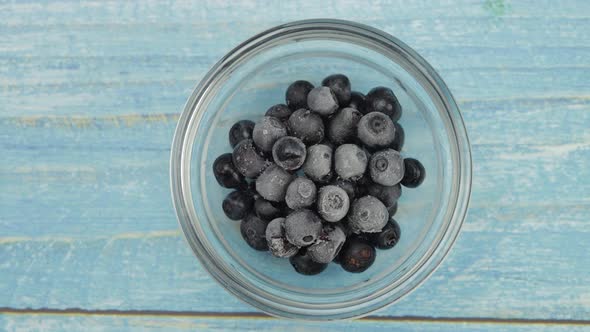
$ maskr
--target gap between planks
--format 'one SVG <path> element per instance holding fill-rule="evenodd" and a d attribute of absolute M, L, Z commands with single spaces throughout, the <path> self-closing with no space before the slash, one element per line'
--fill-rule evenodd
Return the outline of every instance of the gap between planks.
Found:
<path fill-rule="evenodd" d="M 92 316 L 124 316 L 147 317 L 166 317 L 199 318 L 238 319 L 262 319 L 273 320 L 277 318 L 262 313 L 254 312 L 215 312 L 151 310 L 116 310 L 112 309 L 100 310 L 89 310 L 77 308 L 60 309 L 44 308 L 35 309 L 27 308 L 22 309 L 5 307 L 0 307 L 0 314 L 11 315 L 69 315 Z M 590 320 L 568 319 L 535 319 L 513 318 L 469 317 L 439 317 L 417 316 L 369 316 L 359 319 L 359 322 L 369 322 L 373 321 L 382 322 L 430 323 L 452 323 L 475 324 L 548 325 L 579 326 L 590 326 Z"/>

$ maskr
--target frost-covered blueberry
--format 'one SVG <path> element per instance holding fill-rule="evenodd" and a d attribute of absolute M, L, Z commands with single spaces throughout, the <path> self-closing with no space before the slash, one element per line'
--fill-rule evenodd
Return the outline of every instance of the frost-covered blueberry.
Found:
<path fill-rule="evenodd" d="M 288 241 L 294 245 L 301 247 L 310 245 L 315 242 L 319 235 L 322 228 L 321 218 L 315 213 L 310 210 L 304 209 L 297 210 L 287 216 L 285 222 L 285 231 Z"/>
<path fill-rule="evenodd" d="M 362 116 L 359 110 L 349 107 L 340 110 L 332 117 L 330 117 L 326 132 L 327 137 L 335 144 L 340 144 L 353 142 L 355 140 L 357 132 L 357 125 Z"/>
<path fill-rule="evenodd" d="M 287 105 L 283 104 L 277 104 L 272 106 L 266 111 L 265 116 L 271 116 L 279 119 L 280 120 L 284 122 L 288 120 L 288 119 L 292 113 L 292 111 Z"/>
<path fill-rule="evenodd" d="M 330 225 L 324 225 L 317 241 L 308 248 L 308 253 L 313 260 L 319 263 L 329 263 L 337 256 L 346 240 L 346 236 L 343 230 L 337 225 L 328 224 Z"/>
<path fill-rule="evenodd" d="M 267 225 L 265 235 L 266 239 L 269 249 L 270 253 L 277 257 L 286 258 L 294 256 L 298 252 L 299 248 L 288 242 L 285 235 L 284 224 L 285 218 L 278 218 L 273 220 Z"/>
<path fill-rule="evenodd" d="M 350 205 L 349 195 L 340 187 L 332 185 L 330 185 L 320 188 L 317 201 L 317 211 L 323 219 L 329 222 L 337 222 L 344 218 L 348 212 Z"/>
<path fill-rule="evenodd" d="M 313 111 L 323 116 L 329 116 L 333 114 L 339 107 L 337 98 L 333 91 L 327 87 L 323 86 L 321 87 L 317 87 L 311 90 L 308 95 L 307 100 L 308 107 Z"/>
<path fill-rule="evenodd" d="M 275 164 L 272 164 L 266 168 L 262 174 L 256 179 L 256 190 L 261 196 L 267 200 L 277 202 L 284 201 L 284 200 L 288 185 L 290 184 L 294 177 L 293 175 Z"/>
<path fill-rule="evenodd" d="M 321 144 L 316 144 L 308 147 L 306 160 L 303 166 L 303 172 L 311 179 L 316 182 L 325 183 L 331 180 L 333 174 L 332 169 L 333 150 L 329 146 Z"/>
<path fill-rule="evenodd" d="M 271 151 L 276 141 L 282 137 L 287 136 L 287 129 L 285 125 L 278 118 L 270 116 L 265 116 L 261 119 L 255 124 L 252 135 L 254 142 L 259 149 L 263 152 L 267 153 Z"/>
<path fill-rule="evenodd" d="M 404 161 L 400 153 L 392 149 L 387 149 L 374 153 L 371 157 L 369 163 L 369 169 L 372 180 L 376 183 L 386 186 L 392 186 L 400 182 L 404 176 Z"/>
<path fill-rule="evenodd" d="M 348 180 L 348 179 L 355 180 L 362 177 L 367 167 L 368 159 L 365 151 L 355 144 L 343 144 L 337 148 L 334 156 L 335 170 L 341 179 Z"/>
<path fill-rule="evenodd" d="M 288 186 L 285 198 L 285 201 L 288 207 L 294 210 L 300 209 L 304 208 L 309 207 L 316 201 L 317 191 L 316 185 L 310 179 L 303 177 L 297 177 Z"/>
<path fill-rule="evenodd" d="M 372 149 L 377 149 L 387 147 L 391 145 L 395 138 L 395 128 L 391 119 L 383 113 L 377 112 L 372 112 L 363 116 L 358 122 L 357 133 L 358 137 L 365 146 Z"/>
<path fill-rule="evenodd" d="M 355 234 L 364 233 L 371 233 L 380 232 L 387 222 L 389 217 L 387 209 L 383 203 L 375 197 L 369 195 L 360 198 L 353 202 L 351 208 L 348 218 L 348 224 L 350 228 Z"/>
<path fill-rule="evenodd" d="M 295 170 L 301 167 L 306 159 L 307 151 L 305 144 L 298 138 L 290 136 L 285 136 L 276 141 L 272 149 L 272 153 L 274 161 L 276 164 L 286 170 Z"/>
<path fill-rule="evenodd" d="M 233 163 L 238 171 L 243 175 L 249 178 L 255 178 L 263 172 L 270 164 L 270 163 L 255 146 L 253 140 L 249 139 L 245 139 L 238 143 L 234 149 L 232 156 Z"/>
<path fill-rule="evenodd" d="M 292 137 L 294 136 L 302 140 L 308 146 L 321 142 L 324 138 L 325 132 L 324 123 L 322 119 L 318 114 L 306 109 L 298 109 L 288 118 L 287 125 L 288 131 Z"/>

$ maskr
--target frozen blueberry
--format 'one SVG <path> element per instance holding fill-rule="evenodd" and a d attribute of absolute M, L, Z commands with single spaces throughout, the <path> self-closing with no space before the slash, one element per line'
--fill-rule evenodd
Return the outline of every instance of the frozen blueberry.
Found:
<path fill-rule="evenodd" d="M 214 161 L 213 166 L 213 173 L 217 181 L 222 187 L 229 188 L 242 188 L 248 186 L 243 176 L 238 170 L 235 166 L 232 160 L 232 154 L 227 153 L 221 155 Z"/>
<path fill-rule="evenodd" d="M 371 157 L 369 163 L 369 169 L 372 180 L 376 183 L 386 186 L 392 186 L 400 182 L 404 176 L 404 161 L 400 153 L 392 149 L 387 149 L 375 153 Z"/>
<path fill-rule="evenodd" d="M 351 98 L 348 107 L 354 108 L 358 110 L 363 114 L 366 114 L 365 107 L 365 95 L 359 92 L 353 91 L 351 94 Z"/>
<path fill-rule="evenodd" d="M 362 114 L 358 110 L 348 107 L 340 110 L 332 117 L 330 118 L 326 132 L 327 137 L 335 144 L 340 144 L 353 142 L 356 137 L 358 123 L 362 116 Z"/>
<path fill-rule="evenodd" d="M 323 78 L 322 85 L 329 88 L 333 91 L 337 98 L 339 105 L 348 105 L 350 101 L 351 97 L 351 85 L 350 81 L 346 75 L 340 74 L 334 74 Z"/>
<path fill-rule="evenodd" d="M 285 258 L 294 256 L 298 252 L 299 248 L 295 246 L 288 242 L 285 235 L 284 224 L 285 218 L 278 218 L 273 220 L 267 225 L 265 234 L 266 240 L 268 244 L 269 250 L 273 255 L 278 257 Z"/>
<path fill-rule="evenodd" d="M 401 184 L 409 188 L 414 188 L 419 186 L 424 181 L 426 173 L 424 167 L 418 160 L 411 158 L 404 159 L 405 172 L 402 181 L 401 179 Z"/>
<path fill-rule="evenodd" d="M 396 213 L 398 209 L 398 203 L 396 202 L 390 207 L 388 207 L 388 212 L 391 219 Z"/>
<path fill-rule="evenodd" d="M 401 195 L 401 185 L 399 184 L 392 186 L 384 186 L 376 183 L 372 183 L 367 186 L 367 193 L 372 196 L 378 199 L 389 209 L 395 205 Z"/>
<path fill-rule="evenodd" d="M 379 249 L 388 249 L 392 248 L 397 244 L 399 240 L 401 235 L 401 231 L 398 223 L 394 219 L 390 219 L 390 220 L 384 227 L 381 232 L 368 234 L 369 241 Z"/>
<path fill-rule="evenodd" d="M 288 185 L 293 180 L 294 176 L 275 164 L 270 164 L 256 180 L 256 190 L 265 199 L 270 201 L 279 202 L 284 200 Z"/>
<path fill-rule="evenodd" d="M 391 119 L 384 114 L 379 112 L 372 112 L 363 116 L 358 123 L 357 133 L 358 137 L 367 148 L 376 149 L 389 146 L 393 143 L 395 137 L 395 128 Z"/>
<path fill-rule="evenodd" d="M 313 260 L 319 263 L 329 263 L 338 255 L 346 239 L 346 236 L 343 230 L 337 225 L 324 225 L 317 241 L 308 248 L 308 254 Z"/>
<path fill-rule="evenodd" d="M 387 209 L 383 203 L 375 197 L 369 195 L 360 198 L 353 202 L 348 218 L 348 225 L 355 234 L 364 233 L 371 233 L 380 232 L 387 222 L 388 218 L 389 218 Z"/>
<path fill-rule="evenodd" d="M 281 203 L 273 202 L 264 199 L 264 198 L 260 197 L 255 200 L 254 205 L 254 211 L 258 217 L 264 220 L 269 221 L 282 216 L 284 208 Z"/>
<path fill-rule="evenodd" d="M 333 114 L 339 107 L 337 98 L 333 91 L 327 87 L 323 86 L 321 87 L 317 87 L 311 90 L 308 95 L 307 100 L 308 107 L 313 111 L 323 116 L 329 116 Z"/>
<path fill-rule="evenodd" d="M 317 201 L 317 211 L 323 219 L 329 222 L 336 222 L 345 217 L 349 209 L 350 203 L 348 194 L 340 187 L 331 185 L 320 188 Z"/>
<path fill-rule="evenodd" d="M 359 197 L 366 196 L 368 193 L 368 187 L 374 182 L 371 180 L 370 173 L 369 175 L 368 172 L 361 177 L 355 181 L 354 180 L 355 190 L 355 197 Z"/>
<path fill-rule="evenodd" d="M 307 156 L 303 168 L 304 173 L 311 179 L 314 181 L 322 183 L 327 183 L 332 177 L 332 158 L 333 150 L 329 146 L 321 144 L 316 144 L 307 148 Z"/>
<path fill-rule="evenodd" d="M 275 117 L 284 122 L 286 122 L 292 113 L 292 111 L 287 105 L 283 104 L 277 104 L 272 106 L 266 111 L 265 115 Z"/>
<path fill-rule="evenodd" d="M 227 195 L 222 204 L 223 211 L 229 219 L 235 220 L 239 220 L 244 218 L 252 211 L 254 203 L 254 199 L 248 192 L 244 191 L 233 191 Z"/>
<path fill-rule="evenodd" d="M 243 175 L 249 178 L 255 178 L 263 172 L 270 163 L 255 146 L 253 140 L 249 139 L 245 139 L 237 144 L 232 154 L 232 160 L 237 170 Z"/>
<path fill-rule="evenodd" d="M 405 141 L 405 133 L 403 128 L 399 123 L 395 122 L 394 124 L 395 130 L 394 139 L 392 145 L 391 143 L 391 147 L 395 150 L 399 152 L 401 152 L 402 149 Z"/>
<path fill-rule="evenodd" d="M 301 247 L 310 245 L 315 242 L 319 235 L 322 228 L 321 218 L 316 214 L 310 210 L 302 209 L 293 212 L 286 217 L 285 224 L 285 228 L 286 236 L 289 242 L 297 246 Z"/>
<path fill-rule="evenodd" d="M 337 148 L 334 156 L 335 170 L 341 179 L 348 180 L 348 179 L 355 180 L 362 177 L 367 167 L 368 159 L 365 151 L 355 144 L 343 144 Z"/>
<path fill-rule="evenodd" d="M 358 273 L 365 271 L 374 263 L 376 256 L 376 252 L 375 248 L 364 240 L 357 237 L 354 237 L 346 241 L 339 255 L 339 262 L 343 269 L 349 272 Z"/>
<path fill-rule="evenodd" d="M 286 136 L 277 140 L 272 149 L 273 158 L 276 164 L 286 170 L 297 170 L 302 166 L 306 158 L 307 152 L 305 144 L 298 138 L 290 136 Z"/>
<path fill-rule="evenodd" d="M 304 275 L 316 275 L 320 273 L 325 270 L 328 264 L 324 263 L 319 263 L 312 260 L 308 252 L 307 248 L 302 248 L 297 254 L 289 259 L 291 264 L 295 270 L 297 272 Z"/>
<path fill-rule="evenodd" d="M 291 136 L 294 136 L 300 139 L 307 145 L 311 145 L 316 144 L 322 141 L 324 137 L 324 132 L 325 130 L 323 120 L 318 114 L 305 109 L 300 109 L 292 113 L 287 122 L 288 130 Z"/>
<path fill-rule="evenodd" d="M 257 147 L 263 152 L 270 152 L 274 144 L 278 139 L 282 137 L 287 136 L 287 129 L 285 125 L 277 118 L 269 116 L 264 116 L 261 120 L 257 122 L 253 130 L 253 135 L 252 133 L 253 140 Z"/>
<path fill-rule="evenodd" d="M 285 201 L 288 207 L 295 210 L 311 206 L 316 200 L 317 192 L 316 186 L 313 181 L 304 177 L 297 177 L 288 186 L 285 198 Z"/>
<path fill-rule="evenodd" d="M 356 195 L 356 189 L 357 191 L 355 184 L 350 181 L 339 179 L 335 181 L 334 180 L 332 184 L 339 187 L 344 190 L 347 194 L 349 198 L 349 201 L 353 201 L 355 199 Z"/>
<path fill-rule="evenodd" d="M 366 100 L 365 104 L 367 113 L 372 112 L 380 112 L 385 114 L 390 117 L 392 121 L 398 121 L 402 114 L 402 109 L 397 98 L 391 89 L 384 87 L 376 87 L 371 90 L 366 96 Z"/>
<path fill-rule="evenodd" d="M 237 122 L 230 128 L 229 135 L 229 141 L 232 148 L 233 148 L 241 141 L 247 139 L 251 139 L 255 123 L 249 120 L 242 120 Z"/>
<path fill-rule="evenodd" d="M 266 232 L 267 222 L 253 215 L 249 215 L 241 221 L 240 227 L 240 231 L 242 236 L 249 246 L 257 250 L 263 251 L 268 250 L 268 247 L 266 239 Z"/>
<path fill-rule="evenodd" d="M 309 93 L 314 87 L 309 81 L 299 80 L 294 82 L 287 88 L 286 95 L 286 103 L 291 110 L 296 110 L 302 108 L 307 108 L 307 97 Z"/>

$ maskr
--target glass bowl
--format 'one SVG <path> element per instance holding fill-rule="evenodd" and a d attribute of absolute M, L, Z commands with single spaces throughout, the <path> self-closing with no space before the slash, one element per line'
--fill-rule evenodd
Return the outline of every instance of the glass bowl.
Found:
<path fill-rule="evenodd" d="M 408 46 L 386 33 L 361 24 L 346 21 L 321 19 L 301 21 L 281 25 L 254 36 L 228 53 L 209 71 L 192 93 L 179 120 L 171 151 L 171 186 L 176 213 L 188 243 L 201 263 L 220 284 L 236 296 L 269 314 L 281 317 L 318 320 L 332 320 L 363 316 L 394 302 L 414 289 L 432 273 L 448 253 L 459 232 L 467 210 L 471 185 L 471 159 L 469 142 L 459 110 L 448 88 L 430 65 Z M 238 222 L 226 219 L 220 203 L 230 190 L 220 187 L 212 174 L 212 163 L 218 155 L 231 151 L 228 139 L 228 129 L 240 119 L 258 120 L 271 105 L 284 102 L 285 90 L 292 81 L 302 79 L 318 85 L 323 77 L 335 73 L 343 73 L 351 79 L 353 90 L 365 93 L 374 86 L 386 86 L 393 89 L 403 108 L 401 123 L 405 129 L 406 138 L 402 154 L 419 159 L 424 164 L 427 174 L 424 184 L 415 189 L 404 189 L 395 218 L 401 226 L 402 237 L 394 249 L 378 251 L 375 263 L 366 272 L 355 274 L 345 272 L 338 264 L 332 264 L 318 276 L 305 276 L 296 273 L 288 261 L 250 248 L 241 237 Z"/>

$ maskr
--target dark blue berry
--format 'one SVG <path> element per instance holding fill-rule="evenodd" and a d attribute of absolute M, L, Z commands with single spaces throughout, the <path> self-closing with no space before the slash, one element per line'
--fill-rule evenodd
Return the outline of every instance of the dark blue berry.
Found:
<path fill-rule="evenodd" d="M 237 144 L 243 140 L 252 138 L 253 131 L 255 124 L 254 122 L 247 120 L 242 120 L 237 122 L 230 128 L 229 135 L 229 141 L 232 148 L 234 148 Z"/>
<path fill-rule="evenodd" d="M 254 203 L 254 210 L 256 215 L 263 220 L 270 221 L 277 218 L 281 217 L 285 215 L 283 212 L 284 208 L 283 204 L 266 200 L 260 197 L 261 198 L 256 199 Z"/>
<path fill-rule="evenodd" d="M 249 215 L 241 221 L 240 228 L 241 235 L 249 246 L 257 250 L 263 251 L 268 250 L 268 245 L 266 239 L 266 229 L 268 222 L 261 219 L 254 215 Z"/>
<path fill-rule="evenodd" d="M 291 264 L 295 270 L 297 272 L 304 275 L 316 275 L 320 273 L 325 270 L 328 264 L 324 263 L 318 263 L 312 260 L 308 252 L 307 248 L 302 248 L 297 254 L 289 259 Z"/>
<path fill-rule="evenodd" d="M 351 94 L 351 98 L 348 107 L 354 108 L 361 112 L 362 114 L 366 114 L 365 99 L 365 95 L 359 92 L 353 91 Z"/>
<path fill-rule="evenodd" d="M 332 184 L 339 187 L 344 190 L 347 194 L 351 203 L 354 200 L 356 196 L 356 187 L 354 183 L 350 181 L 339 179 L 335 181 Z"/>
<path fill-rule="evenodd" d="M 337 98 L 339 105 L 348 105 L 351 99 L 351 85 L 350 81 L 346 75 L 340 74 L 334 74 L 323 78 L 322 85 L 328 87 L 333 91 Z"/>
<path fill-rule="evenodd" d="M 339 255 L 339 262 L 343 269 L 349 272 L 358 273 L 365 271 L 374 263 L 376 256 L 376 251 L 374 247 L 366 241 L 358 237 L 352 237 L 346 241 Z"/>
<path fill-rule="evenodd" d="M 401 235 L 401 231 L 398 223 L 394 219 L 390 219 L 390 220 L 384 227 L 381 232 L 377 233 L 373 233 L 367 234 L 368 239 L 373 245 L 379 249 L 388 249 L 392 248 L 397 244 L 399 240 Z"/>
<path fill-rule="evenodd" d="M 394 125 L 395 129 L 395 133 L 393 142 L 390 146 L 395 150 L 399 152 L 401 152 L 402 149 L 405 141 L 405 133 L 403 127 L 397 122 L 395 122 Z"/>
<path fill-rule="evenodd" d="M 229 219 L 236 220 L 240 220 L 247 216 L 252 210 L 254 204 L 254 200 L 252 196 L 249 192 L 245 191 L 233 191 L 227 195 L 222 204 L 223 211 Z"/>
<path fill-rule="evenodd" d="M 396 213 L 398 209 L 398 203 L 396 202 L 390 207 L 388 207 L 388 212 L 391 219 Z"/>
<path fill-rule="evenodd" d="M 376 183 L 372 183 L 367 186 L 367 193 L 372 196 L 378 199 L 389 209 L 393 207 L 396 203 L 401 195 L 401 187 L 399 183 L 393 186 L 384 186 Z"/>
<path fill-rule="evenodd" d="M 266 112 L 265 115 L 267 116 L 271 116 L 275 117 L 284 122 L 288 120 L 288 119 L 292 113 L 292 111 L 287 105 L 283 104 L 272 105 Z"/>
<path fill-rule="evenodd" d="M 424 167 L 418 160 L 411 158 L 404 159 L 405 172 L 402 181 L 401 179 L 401 184 L 409 188 L 414 188 L 419 186 L 424 181 L 426 174 Z"/>
<path fill-rule="evenodd" d="M 301 108 L 307 108 L 307 97 L 309 93 L 314 87 L 309 81 L 299 80 L 294 82 L 287 88 L 286 95 L 286 105 L 293 110 L 297 110 Z"/>
<path fill-rule="evenodd" d="M 228 153 L 220 155 L 214 162 L 213 165 L 213 173 L 217 181 L 222 187 L 229 188 L 243 188 L 247 186 L 244 176 L 240 173 L 233 163 L 232 158 L 232 154 Z"/>
<path fill-rule="evenodd" d="M 324 134 L 325 130 L 322 118 L 316 113 L 306 109 L 299 109 L 292 114 L 289 118 L 287 125 L 288 130 L 291 136 L 294 136 L 302 140 L 308 146 L 318 143 L 324 139 Z"/>
<path fill-rule="evenodd" d="M 329 120 L 326 132 L 327 137 L 335 144 L 353 143 L 356 137 L 358 123 L 362 116 L 362 115 L 358 110 L 348 107 L 340 110 L 332 117 Z"/>
<path fill-rule="evenodd" d="M 391 89 L 384 87 L 376 87 L 369 92 L 366 96 L 365 109 L 367 113 L 372 112 L 380 112 L 385 114 L 389 116 L 394 122 L 399 120 L 402 114 L 401 106 L 397 98 Z"/>
<path fill-rule="evenodd" d="M 307 151 L 305 144 L 298 138 L 290 136 L 286 136 L 277 140 L 272 149 L 273 158 L 276 164 L 286 170 L 297 170 L 302 166 L 306 159 Z"/>

